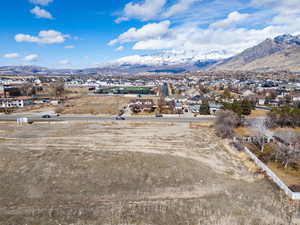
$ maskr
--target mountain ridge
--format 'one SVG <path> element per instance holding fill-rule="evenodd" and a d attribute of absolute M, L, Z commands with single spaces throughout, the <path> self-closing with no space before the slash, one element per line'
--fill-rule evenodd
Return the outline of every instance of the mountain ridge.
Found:
<path fill-rule="evenodd" d="M 45 67 L 28 65 L 29 66 L 4 66 L 0 67 L 0 75 L 75 75 L 116 74 L 154 73 L 174 73 L 202 71 L 206 70 L 225 71 L 240 71 L 263 72 L 281 71 L 284 70 L 294 72 L 300 72 L 300 35 L 296 36 L 288 34 L 284 34 L 271 39 L 267 39 L 257 45 L 247 49 L 237 55 L 229 57 L 229 53 L 225 51 L 212 51 L 202 55 L 195 51 L 190 52 L 180 51 L 167 51 L 150 55 L 137 55 L 124 57 L 117 60 L 90 68 L 82 69 L 50 69 Z"/>
<path fill-rule="evenodd" d="M 285 34 L 276 37 L 273 39 L 267 39 L 259 44 L 245 50 L 241 53 L 235 56 L 228 59 L 222 61 L 212 66 L 210 69 L 217 70 L 247 71 L 266 72 L 282 70 L 288 70 L 292 72 L 300 72 L 300 35 L 294 36 L 289 34 Z"/>

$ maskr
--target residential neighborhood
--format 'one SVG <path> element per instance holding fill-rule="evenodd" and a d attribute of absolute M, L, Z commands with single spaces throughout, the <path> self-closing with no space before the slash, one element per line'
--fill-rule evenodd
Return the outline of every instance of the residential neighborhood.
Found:
<path fill-rule="evenodd" d="M 1 108 L 22 108 L 37 105 L 58 104 L 67 100 L 68 96 L 67 92 L 71 93 L 83 91 L 86 96 L 109 95 L 121 95 L 131 97 L 143 98 L 141 96 L 152 96 L 153 108 L 158 109 L 158 99 L 163 100 L 165 105 L 169 105 L 172 108 L 166 112 L 169 114 L 183 114 L 187 113 L 195 115 L 199 114 L 200 107 L 204 102 L 208 102 L 211 116 L 223 108 L 224 103 L 232 103 L 236 101 L 248 100 L 258 107 L 279 107 L 284 105 L 288 105 L 298 107 L 300 99 L 300 81 L 280 79 L 280 76 L 274 76 L 274 79 L 266 78 L 271 75 L 260 75 L 255 78 L 248 79 L 242 78 L 240 79 L 224 78 L 218 74 L 214 75 L 222 77 L 218 79 L 213 76 L 209 77 L 202 73 L 197 74 L 186 74 L 184 77 L 171 75 L 157 76 L 115 77 L 111 76 L 89 77 L 82 78 L 74 76 L 50 77 L 46 79 L 41 79 L 32 77 L 28 78 L 0 78 L 0 96 Z M 53 93 L 53 83 L 63 86 L 64 96 L 59 93 Z"/>

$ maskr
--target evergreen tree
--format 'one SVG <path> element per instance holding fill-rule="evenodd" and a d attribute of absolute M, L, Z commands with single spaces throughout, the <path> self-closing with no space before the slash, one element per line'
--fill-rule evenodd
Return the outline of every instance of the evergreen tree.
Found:
<path fill-rule="evenodd" d="M 247 100 L 243 100 L 241 103 L 242 116 L 243 115 L 250 115 L 252 110 L 252 104 Z"/>
<path fill-rule="evenodd" d="M 201 104 L 199 112 L 201 116 L 202 115 L 210 115 L 210 110 L 209 103 L 206 101 L 205 101 Z"/>

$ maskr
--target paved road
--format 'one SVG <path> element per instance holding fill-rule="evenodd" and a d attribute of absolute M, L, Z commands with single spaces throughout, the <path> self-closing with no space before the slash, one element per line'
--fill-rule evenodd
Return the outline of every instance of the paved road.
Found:
<path fill-rule="evenodd" d="M 47 119 L 36 116 L 31 116 L 27 117 L 29 121 L 40 122 L 49 122 L 70 121 L 114 121 L 116 117 L 112 116 L 98 116 L 100 117 L 94 116 L 67 116 L 55 117 Z M 124 117 L 127 119 L 124 121 L 141 122 L 180 122 L 184 123 L 195 122 L 213 122 L 215 119 L 212 117 L 203 117 L 193 118 L 165 117 L 161 118 L 151 117 Z M 18 118 L 22 116 L 12 115 L 0 115 L 0 121 L 17 121 L 17 117 Z"/>

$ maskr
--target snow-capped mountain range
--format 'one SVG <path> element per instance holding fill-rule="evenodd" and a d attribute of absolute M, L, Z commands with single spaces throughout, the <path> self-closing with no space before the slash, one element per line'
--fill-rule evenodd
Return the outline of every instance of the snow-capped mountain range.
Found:
<path fill-rule="evenodd" d="M 73 69 L 51 69 L 35 66 L 6 66 L 0 67 L 0 75 L 20 75 L 24 74 L 31 75 L 64 75 L 77 74 L 81 75 L 98 74 L 133 74 L 143 72 L 159 72 L 178 73 L 188 71 L 197 71 L 206 69 L 228 71 L 272 71 L 277 71 L 286 70 L 294 72 L 300 72 L 300 35 L 296 36 L 287 34 L 278 36 L 273 39 L 267 39 L 259 44 L 247 49 L 237 55 L 231 54 L 230 49 L 227 51 L 213 51 L 205 53 L 201 53 L 197 51 L 166 51 L 150 55 L 136 55 L 124 57 L 111 62 L 102 64 L 91 68 L 77 70 Z"/>
<path fill-rule="evenodd" d="M 205 54 L 201 54 L 196 51 L 166 51 L 150 55 L 136 55 L 124 57 L 111 62 L 100 65 L 98 67 L 110 67 L 126 65 L 126 66 L 131 65 L 157 66 L 166 66 L 183 65 L 187 64 L 191 65 L 196 63 L 200 61 L 201 62 L 221 60 L 227 58 L 231 56 L 230 54 L 224 51 L 215 51 L 209 52 Z"/>
<path fill-rule="evenodd" d="M 274 38 L 274 41 L 278 43 L 292 44 L 299 45 L 300 45 L 300 35 L 295 36 L 288 34 L 283 34 L 285 35 L 278 36 Z"/>
<path fill-rule="evenodd" d="M 259 44 L 243 51 L 243 52 L 233 57 L 215 64 L 213 67 L 218 70 L 231 70 L 254 71 L 262 72 L 271 71 L 279 71 L 284 70 L 294 72 L 300 72 L 300 35 L 295 36 L 288 34 L 278 36 L 273 39 L 267 39 Z"/>

